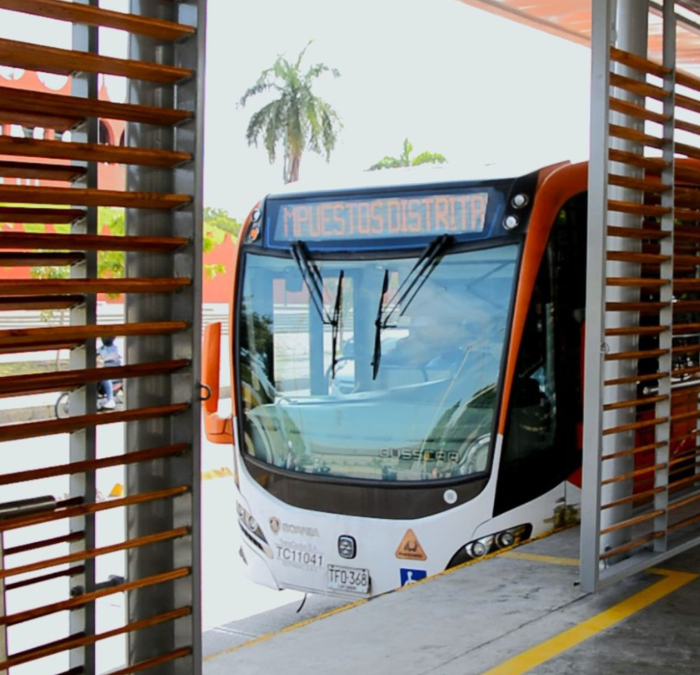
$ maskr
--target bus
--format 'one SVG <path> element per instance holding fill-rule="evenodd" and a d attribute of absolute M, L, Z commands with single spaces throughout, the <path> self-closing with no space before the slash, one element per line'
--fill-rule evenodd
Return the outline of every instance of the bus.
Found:
<path fill-rule="evenodd" d="M 576 521 L 580 502 L 582 439 L 582 374 L 586 271 L 587 163 L 564 162 L 535 170 L 503 171 L 488 165 L 475 174 L 449 178 L 441 168 L 365 173 L 362 184 L 308 188 L 295 183 L 263 198 L 250 213 L 239 235 L 229 320 L 232 416 L 218 416 L 220 325 L 209 326 L 205 334 L 203 380 L 212 392 L 204 406 L 206 435 L 211 441 L 233 444 L 239 548 L 250 579 L 269 587 L 356 598 L 383 593 Z"/>

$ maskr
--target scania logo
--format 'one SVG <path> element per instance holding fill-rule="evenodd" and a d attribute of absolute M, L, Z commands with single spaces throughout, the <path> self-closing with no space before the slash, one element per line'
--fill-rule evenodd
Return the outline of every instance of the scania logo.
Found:
<path fill-rule="evenodd" d="M 270 527 L 273 533 L 277 534 L 281 531 L 290 534 L 294 534 L 311 537 L 319 537 L 320 535 L 317 528 L 281 522 L 277 517 L 271 517 L 269 521 Z"/>

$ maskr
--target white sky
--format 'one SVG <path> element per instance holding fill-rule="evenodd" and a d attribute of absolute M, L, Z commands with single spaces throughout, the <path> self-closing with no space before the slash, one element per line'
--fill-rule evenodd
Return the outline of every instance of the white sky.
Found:
<path fill-rule="evenodd" d="M 205 115 L 205 205 L 224 208 L 241 221 L 258 198 L 281 185 L 282 152 L 272 166 L 263 148 L 248 148 L 244 134 L 250 115 L 267 101 L 263 96 L 251 98 L 243 110 L 236 104 L 244 92 L 282 52 L 292 61 L 310 39 L 315 40 L 304 59 L 307 65 L 322 62 L 341 71 L 339 80 L 328 76 L 318 80 L 317 94 L 326 99 L 342 117 L 344 128 L 329 164 L 308 152 L 302 160 L 301 178 L 307 181 L 331 173 L 360 172 L 386 155 L 399 156 L 406 136 L 413 143 L 416 154 L 424 150 L 443 153 L 453 167 L 494 162 L 539 165 L 564 159 L 584 159 L 588 153 L 590 50 L 464 5 L 456 0 L 355 0 L 351 3 L 332 0 L 208 0 L 207 93 Z M 66 24 L 0 11 L 0 35 L 58 46 L 70 44 L 70 30 Z M 117 55 L 127 45 L 123 34 L 102 29 L 102 52 Z M 126 0 L 102 0 L 105 7 L 126 9 Z"/>

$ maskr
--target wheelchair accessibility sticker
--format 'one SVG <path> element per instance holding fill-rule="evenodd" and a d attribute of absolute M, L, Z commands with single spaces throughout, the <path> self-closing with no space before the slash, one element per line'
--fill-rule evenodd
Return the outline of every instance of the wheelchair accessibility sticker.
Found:
<path fill-rule="evenodd" d="M 400 572 L 401 586 L 405 586 L 425 578 L 427 576 L 427 572 L 424 570 L 412 569 L 404 568 L 400 568 Z"/>

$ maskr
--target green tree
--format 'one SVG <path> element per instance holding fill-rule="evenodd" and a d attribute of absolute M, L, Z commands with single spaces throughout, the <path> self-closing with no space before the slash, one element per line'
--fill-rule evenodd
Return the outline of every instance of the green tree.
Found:
<path fill-rule="evenodd" d="M 386 156 L 378 162 L 369 167 L 370 171 L 383 169 L 416 166 L 423 164 L 442 164 L 448 162 L 442 154 L 425 151 L 414 157 L 410 157 L 414 147 L 406 137 L 403 144 L 403 151 L 399 158 L 395 157 Z"/>
<path fill-rule="evenodd" d="M 203 211 L 203 237 L 203 252 L 208 253 L 223 242 L 227 233 L 231 235 L 234 239 L 237 238 L 241 225 L 237 220 L 231 217 L 225 209 L 208 207 L 205 207 Z M 204 265 L 204 270 L 206 278 L 212 278 L 219 274 L 226 273 L 225 265 L 218 263 Z"/>
<path fill-rule="evenodd" d="M 312 41 L 309 42 L 293 63 L 280 54 L 272 67 L 262 72 L 256 83 L 245 92 L 240 100 L 240 105 L 244 107 L 250 97 L 269 91 L 278 97 L 253 114 L 247 127 L 246 136 L 249 145 L 258 145 L 258 139 L 262 140 L 271 163 L 275 162 L 278 144 L 282 145 L 284 156 L 283 178 L 285 183 L 298 181 L 302 154 L 307 150 L 323 155 L 328 163 L 342 125 L 339 116 L 329 104 L 314 94 L 312 88 L 315 80 L 328 71 L 336 78 L 341 75 L 338 71 L 320 63 L 312 66 L 302 73 L 302 60 Z"/>

